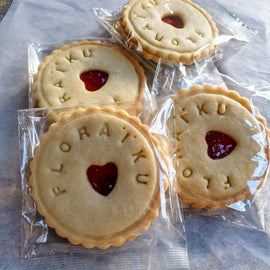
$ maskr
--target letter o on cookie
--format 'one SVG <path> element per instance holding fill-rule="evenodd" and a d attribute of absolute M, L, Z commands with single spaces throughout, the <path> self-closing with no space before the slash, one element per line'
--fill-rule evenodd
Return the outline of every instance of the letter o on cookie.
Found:
<path fill-rule="evenodd" d="M 69 152 L 71 150 L 71 146 L 67 143 L 64 142 L 60 144 L 60 150 L 63 152 Z"/>
<path fill-rule="evenodd" d="M 182 172 L 182 174 L 185 178 L 189 178 L 192 174 L 192 170 L 189 168 L 184 169 Z"/>

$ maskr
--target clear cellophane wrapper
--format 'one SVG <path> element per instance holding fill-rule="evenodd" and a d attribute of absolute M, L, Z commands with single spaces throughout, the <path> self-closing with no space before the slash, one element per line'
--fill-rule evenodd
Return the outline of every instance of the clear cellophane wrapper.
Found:
<path fill-rule="evenodd" d="M 173 192 L 171 188 L 170 162 L 163 148 L 163 145 L 155 134 L 151 134 L 150 127 L 156 111 L 155 103 L 150 91 L 155 73 L 155 69 L 135 52 L 130 52 L 139 62 L 144 69 L 145 79 L 145 94 L 142 107 L 139 111 L 132 102 L 118 102 L 113 104 L 109 102 L 99 103 L 88 103 L 82 106 L 67 106 L 59 107 L 37 108 L 33 87 L 34 77 L 45 57 L 50 55 L 52 51 L 58 49 L 64 45 L 83 40 L 105 42 L 116 45 L 116 41 L 111 38 L 90 37 L 79 40 L 65 40 L 54 43 L 46 44 L 31 43 L 28 47 L 29 96 L 29 109 L 18 110 L 20 158 L 21 168 L 22 203 L 22 243 L 21 256 L 24 261 L 31 260 L 46 260 L 49 256 L 55 258 L 55 262 L 63 256 L 73 257 L 75 266 L 85 267 L 75 260 L 80 256 L 87 257 L 95 268 L 103 269 L 109 266 L 113 269 L 120 267 L 124 269 L 141 269 L 147 265 L 150 269 L 163 269 L 168 267 L 172 269 L 189 269 L 184 227 L 181 208 L 177 197 L 169 195 Z M 60 121 L 68 115 L 76 114 L 76 111 L 85 110 L 93 106 L 113 108 L 118 111 L 123 110 L 130 112 L 129 118 L 137 117 L 146 128 L 159 165 L 160 173 L 159 185 L 160 189 L 160 205 L 158 218 L 151 222 L 149 229 L 139 234 L 135 240 L 129 241 L 118 247 L 111 246 L 106 249 L 95 248 L 86 248 L 81 245 L 73 245 L 65 238 L 58 235 L 55 230 L 48 225 L 44 216 L 39 213 L 37 206 L 31 195 L 31 185 L 29 180 L 32 173 L 30 167 L 35 155 L 35 150 L 40 144 L 40 139 L 43 134 L 47 133 L 51 126 Z"/>
<path fill-rule="evenodd" d="M 183 89 L 198 86 L 211 85 L 212 88 L 219 87 L 228 90 L 245 99 L 249 103 L 251 115 L 261 127 L 261 131 L 258 133 L 258 137 L 254 136 L 254 140 L 260 145 L 260 137 L 263 141 L 265 153 L 259 152 L 252 158 L 259 160 L 258 166 L 255 170 L 253 175 L 258 177 L 252 181 L 247 180 L 247 186 L 251 195 L 246 199 L 243 200 L 239 199 L 230 204 L 216 209 L 206 209 L 198 207 L 194 207 L 187 203 L 182 203 L 181 206 L 183 207 L 185 216 L 195 216 L 201 218 L 209 218 L 225 220 L 230 223 L 267 232 L 269 232 L 269 177 L 268 173 L 269 169 L 269 135 L 268 124 L 270 120 L 269 116 L 268 107 L 270 103 L 269 86 L 266 85 L 262 86 L 249 85 L 237 82 L 228 76 L 220 73 L 217 68 L 215 62 L 209 61 L 198 62 L 193 68 L 182 65 L 169 65 L 167 61 L 160 60 L 157 68 L 152 90 L 152 94 L 155 96 L 156 106 L 160 108 L 159 113 L 156 114 L 155 122 L 159 124 L 159 128 L 154 131 L 162 136 L 167 138 L 169 142 L 173 142 L 172 135 L 172 131 L 168 130 L 168 122 L 175 109 L 174 96 Z M 175 171 L 176 176 L 178 167 L 179 168 L 180 161 L 174 165 Z M 176 160 L 175 152 L 171 154 L 171 160 Z M 256 174 L 256 170 L 262 171 Z M 174 125 L 177 125 L 175 121 Z"/>
<path fill-rule="evenodd" d="M 98 7 L 93 9 L 93 11 L 101 25 L 122 45 L 132 51 L 136 51 L 138 55 L 147 61 L 149 65 L 155 67 L 159 58 L 167 59 L 173 64 L 183 63 L 192 66 L 198 62 L 200 62 L 204 59 L 219 60 L 230 57 L 235 52 L 247 44 L 256 34 L 256 30 L 247 25 L 239 18 L 233 14 L 230 14 L 226 8 L 219 4 L 211 1 L 202 1 L 198 0 L 193 2 L 205 11 L 210 15 L 214 23 L 218 33 L 218 35 L 211 41 L 194 51 L 194 55 L 191 60 L 186 62 L 181 60 L 176 60 L 172 57 L 159 54 L 153 56 L 139 41 L 131 42 L 136 39 L 132 32 L 124 34 L 121 25 L 121 15 L 128 3 L 114 11 L 109 10 Z M 155 6 L 155 1 L 150 2 L 145 10 L 149 7 Z M 173 9 L 166 12 L 172 14 L 177 13 Z M 151 16 L 145 15 L 145 20 Z M 203 51 L 208 51 L 208 47 L 210 53 L 204 53 Z M 161 37 L 165 33 L 160 33 Z M 148 40 L 149 37 L 146 35 Z"/>
<path fill-rule="evenodd" d="M 68 240 L 57 235 L 56 231 L 47 224 L 46 220 L 38 211 L 37 206 L 31 195 L 31 185 L 29 181 L 32 173 L 30 167 L 35 155 L 35 150 L 41 143 L 40 139 L 43 134 L 48 132 L 49 128 L 66 116 L 74 113 L 79 110 L 88 110 L 89 107 L 94 106 L 109 107 L 114 106 L 115 110 L 121 110 L 120 106 L 109 104 L 91 104 L 93 105 L 78 107 L 52 108 L 41 109 L 37 108 L 22 110 L 18 110 L 19 137 L 21 172 L 22 202 L 22 245 L 21 256 L 24 261 L 30 260 L 45 261 L 49 257 L 57 262 L 57 258 L 61 258 L 63 256 L 74 257 L 74 265 L 84 267 L 77 259 L 83 256 L 89 258 L 89 263 L 97 268 L 103 269 L 109 265 L 112 269 L 120 267 L 127 269 L 139 269 L 143 268 L 147 265 L 150 269 L 164 269 L 169 267 L 171 269 L 189 269 L 184 228 L 182 217 L 182 210 L 177 197 L 171 195 L 170 179 L 169 160 L 163 151 L 161 142 L 159 142 L 155 134 L 150 135 L 153 148 L 157 159 L 160 172 L 159 186 L 160 190 L 160 205 L 159 214 L 157 218 L 151 222 L 149 229 L 139 234 L 135 240 L 127 241 L 122 245 L 118 247 L 109 247 L 105 249 L 95 248 L 86 248 L 80 245 L 71 244 Z M 155 110 L 155 103 L 149 99 L 144 105 L 144 109 L 139 115 L 131 117 L 138 117 L 145 126 L 151 126 L 152 121 Z M 124 109 L 134 105 L 125 103 Z M 166 182 L 162 181 L 166 178 Z"/>

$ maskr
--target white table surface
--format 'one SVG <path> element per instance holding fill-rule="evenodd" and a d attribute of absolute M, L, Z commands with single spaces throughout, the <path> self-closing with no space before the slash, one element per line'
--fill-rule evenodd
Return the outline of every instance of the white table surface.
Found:
<path fill-rule="evenodd" d="M 32 42 L 48 43 L 64 39 L 74 39 L 78 37 L 96 36 L 104 34 L 104 31 L 90 12 L 93 7 L 101 7 L 114 10 L 127 2 L 123 0 L 83 0 L 79 1 L 63 0 L 32 1 L 28 0 L 14 0 L 11 7 L 0 25 L 0 135 L 0 151 L 1 155 L 0 172 L 0 269 L 74 269 L 74 259 L 64 257 L 53 263 L 49 258 L 44 266 L 37 261 L 24 265 L 20 264 L 20 233 L 21 215 L 20 211 L 21 195 L 18 148 L 17 123 L 17 115 L 16 110 L 27 108 L 28 100 L 27 45 Z M 262 232 L 233 225 L 227 222 L 222 222 L 211 219 L 201 219 L 190 216 L 186 218 L 186 230 L 190 269 L 254 269 L 259 270 L 270 269 L 270 237 Z M 240 82 L 244 82 L 257 85 L 270 83 L 270 18 L 270 0 L 253 1 L 239 0 L 232 1 L 216 0 L 225 7 L 227 12 L 234 14 L 249 25 L 258 30 L 257 38 L 239 51 L 220 67 L 222 71 Z M 146 265 L 143 269 L 148 269 Z"/>

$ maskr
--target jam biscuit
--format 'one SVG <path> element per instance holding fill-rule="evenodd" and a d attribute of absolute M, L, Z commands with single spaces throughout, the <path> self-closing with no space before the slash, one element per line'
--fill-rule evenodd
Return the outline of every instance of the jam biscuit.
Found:
<path fill-rule="evenodd" d="M 183 201 L 199 208 L 215 209 L 228 207 L 239 200 L 243 201 L 252 196 L 257 189 L 261 186 L 267 174 L 269 163 L 269 155 L 268 132 L 265 119 L 261 116 L 256 108 L 252 108 L 248 100 L 240 96 L 234 91 L 229 91 L 222 87 L 215 87 L 211 85 L 200 86 L 196 85 L 188 89 L 181 89 L 173 98 L 175 111 L 171 116 L 168 122 L 168 126 L 173 138 L 173 152 L 176 161 L 177 187 L 179 195 Z"/>
<path fill-rule="evenodd" d="M 36 102 L 39 107 L 50 107 L 73 106 L 91 103 L 93 104 L 129 102 L 136 103 L 139 111 L 144 100 L 146 80 L 143 69 L 135 58 L 125 51 L 116 45 L 112 45 L 106 42 L 92 41 L 82 41 L 80 42 L 74 42 L 68 45 L 64 45 L 59 49 L 55 50 L 48 56 L 44 60 L 39 66 L 37 74 L 34 77 L 34 82 L 33 86 Z"/>
<path fill-rule="evenodd" d="M 199 61 L 209 55 L 214 49 L 213 40 L 218 36 L 218 31 L 212 19 L 202 8 L 188 0 L 131 0 L 125 7 L 122 14 L 120 22 L 122 33 L 128 44 L 142 54 L 146 58 L 158 62 L 160 57 L 176 62 L 181 62 L 185 64 L 192 64 L 194 60 Z"/>
<path fill-rule="evenodd" d="M 93 107 L 85 109 L 78 109 L 73 114 L 65 116 L 50 127 L 48 132 L 41 137 L 40 144 L 35 150 L 31 168 L 32 175 L 30 181 L 32 188 L 32 196 L 36 203 L 38 211 L 44 216 L 48 225 L 54 228 L 59 235 L 68 239 L 72 244 L 80 244 L 88 248 L 97 247 L 103 249 L 113 246 L 121 246 L 125 241 L 135 239 L 139 233 L 147 230 L 152 220 L 157 217 L 160 205 L 159 181 L 163 170 L 156 155 L 157 151 L 157 141 L 149 135 L 147 126 L 141 124 L 138 118 L 130 116 L 123 110 L 115 110 L 111 107 Z M 167 180 L 164 184 L 166 190 Z"/>

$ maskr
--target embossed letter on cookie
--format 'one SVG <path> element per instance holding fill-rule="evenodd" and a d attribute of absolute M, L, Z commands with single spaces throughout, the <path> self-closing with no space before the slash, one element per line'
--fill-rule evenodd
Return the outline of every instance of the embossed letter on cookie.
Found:
<path fill-rule="evenodd" d="M 187 64 L 193 64 L 194 58 L 198 61 L 204 58 L 214 50 L 213 40 L 217 37 L 218 31 L 212 19 L 202 8 L 188 0 L 131 0 L 124 9 L 121 19 L 121 26 L 123 34 L 126 38 L 127 42 L 141 53 L 147 58 L 157 62 L 160 57 L 170 60 Z"/>
<path fill-rule="evenodd" d="M 156 218 L 158 212 L 159 190 L 159 171 L 153 147 L 150 141 L 147 128 L 141 124 L 137 118 L 128 116 L 124 111 L 114 111 L 110 108 L 101 109 L 96 107 L 92 107 L 86 111 L 73 113 L 70 118 L 64 119 L 52 126 L 46 134 L 42 136 L 40 146 L 35 152 L 35 157 L 31 166 L 32 174 L 31 181 L 33 197 L 37 204 L 39 212 L 44 215 L 49 226 L 54 227 L 60 235 L 68 238 L 70 242 L 88 247 L 95 247 L 106 248 L 112 245 L 117 246 L 122 244 L 127 240 L 133 239 L 141 232 L 147 229 L 152 219 Z"/>
<path fill-rule="evenodd" d="M 177 175 L 179 195 L 186 202 L 200 208 L 207 208 L 211 209 L 227 207 L 238 200 L 244 200 L 253 195 L 254 191 L 260 186 L 264 179 L 268 165 L 268 154 L 269 150 L 265 134 L 266 130 L 265 121 L 261 119 L 259 120 L 252 115 L 250 105 L 247 99 L 241 98 L 235 91 L 228 91 L 221 87 L 216 87 L 209 85 L 203 86 L 194 86 L 189 89 L 181 89 L 178 94 L 174 97 L 175 113 L 171 118 L 170 128 L 176 145 L 175 156 L 177 160 Z"/>

